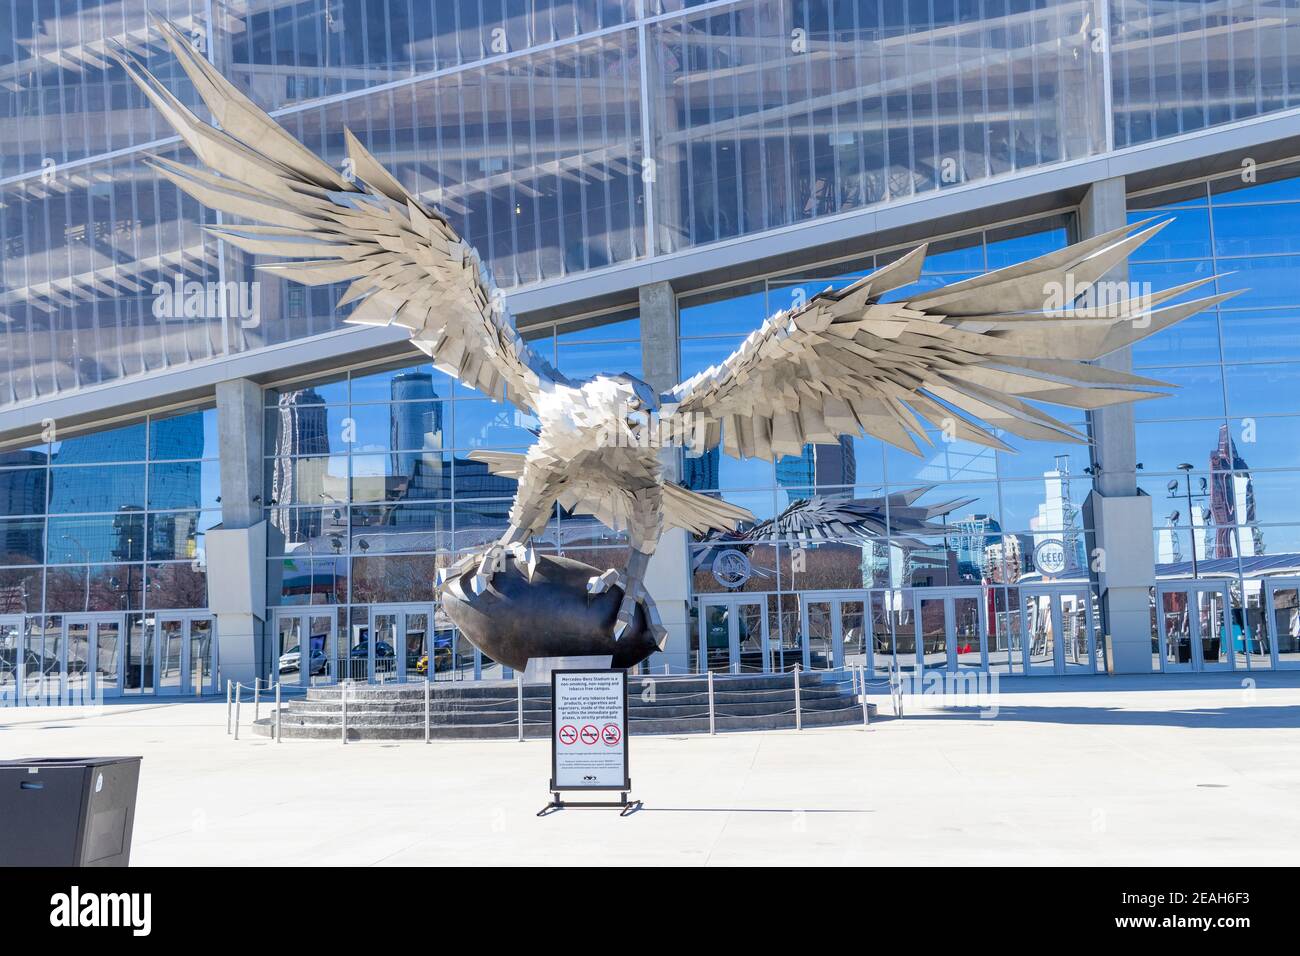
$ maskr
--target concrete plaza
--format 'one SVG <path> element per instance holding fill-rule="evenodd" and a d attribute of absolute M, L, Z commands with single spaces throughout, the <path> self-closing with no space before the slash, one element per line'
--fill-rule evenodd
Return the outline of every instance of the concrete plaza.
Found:
<path fill-rule="evenodd" d="M 680 737 L 632 737 L 630 759 L 633 791 L 645 808 L 623 819 L 609 811 L 571 810 L 536 818 L 548 796 L 549 746 L 546 741 L 353 742 L 268 740 L 246 732 L 238 742 L 225 734 L 225 703 L 116 703 L 100 709 L 22 708 L 0 712 L 0 757 L 140 754 L 144 756 L 132 862 L 139 865 L 670 864 L 1293 864 L 1300 852 L 1300 672 L 1278 674 L 1002 680 L 996 718 L 912 698 L 902 720 L 892 718 L 889 697 L 872 697 L 883 715 L 869 726 Z"/>

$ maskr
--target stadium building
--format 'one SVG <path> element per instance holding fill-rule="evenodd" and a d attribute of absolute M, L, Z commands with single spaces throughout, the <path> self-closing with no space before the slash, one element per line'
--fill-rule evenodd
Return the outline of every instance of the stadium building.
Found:
<path fill-rule="evenodd" d="M 664 537 L 650 580 L 671 638 L 653 670 L 834 668 L 1046 674 L 1261 670 L 1300 666 L 1300 111 L 1300 7 L 1281 0 L 444 0 L 118 0 L 77 4 L 12 0 L 0 16 L 0 688 L 6 701 L 63 695 L 195 695 L 256 676 L 293 682 L 501 676 L 440 614 L 435 570 L 502 534 L 514 485 L 467 457 L 473 449 L 524 450 L 534 439 L 533 422 L 432 370 L 399 329 L 348 325 L 339 287 L 304 288 L 253 270 L 257 260 L 204 232 L 220 218 L 161 179 L 145 161 L 149 153 L 194 162 L 106 51 L 126 47 L 204 117 L 197 96 L 146 16 L 153 11 L 177 23 L 206 58 L 345 175 L 345 127 L 483 253 L 531 345 L 568 376 L 628 370 L 662 390 L 722 359 L 769 315 L 932 241 L 921 285 L 942 286 L 1153 215 L 1174 221 L 1108 280 L 1154 291 L 1207 275 L 1242 295 L 1104 360 L 1177 386 L 1170 396 L 1075 418 L 1091 445 L 1017 442 L 1014 455 L 935 435 L 919 457 L 870 439 L 848 439 L 773 463 L 709 454 L 672 465 L 682 482 L 771 518 L 809 498 L 867 500 L 883 514 L 886 533 L 804 545 Z M 606 567 L 624 560 L 624 538 L 583 517 L 557 512 L 540 545 Z M 959 502 L 923 535 L 891 529 L 889 511 L 916 502 Z"/>

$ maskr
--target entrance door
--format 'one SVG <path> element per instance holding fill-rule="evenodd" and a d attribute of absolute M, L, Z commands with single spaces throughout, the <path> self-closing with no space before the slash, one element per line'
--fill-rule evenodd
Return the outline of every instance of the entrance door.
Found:
<path fill-rule="evenodd" d="M 726 598 L 701 598 L 700 627 L 701 655 L 708 669 L 736 673 L 766 672 L 774 669 L 768 631 L 765 597 L 753 598 L 730 597 Z M 788 665 L 793 666 L 797 659 L 792 651 Z"/>
<path fill-rule="evenodd" d="M 867 593 L 820 594 L 808 592 L 800 595 L 800 633 L 804 636 L 803 665 L 806 669 L 837 669 L 847 666 L 870 666 L 868 631 L 871 622 L 864 620 Z"/>
<path fill-rule="evenodd" d="M 274 677 L 282 683 L 309 686 L 313 683 L 328 682 L 331 678 L 331 663 L 334 652 L 336 615 L 333 609 L 322 611 L 288 610 L 277 610 L 274 618 L 277 661 Z M 366 679 L 365 648 L 359 654 L 353 652 L 345 653 L 341 648 L 335 674 L 341 674 L 345 678 Z"/>
<path fill-rule="evenodd" d="M 369 633 L 373 638 L 368 644 L 366 653 L 369 671 L 374 681 L 403 681 L 426 676 L 429 667 L 450 666 L 450 653 L 429 655 L 429 623 L 432 613 L 428 606 L 404 607 L 378 606 L 371 608 Z"/>
<path fill-rule="evenodd" d="M 1266 608 L 1263 627 L 1257 641 L 1270 657 L 1273 667 L 1285 669 L 1300 668 L 1300 578 L 1282 578 L 1268 580 L 1265 586 Z"/>
<path fill-rule="evenodd" d="M 155 634 L 156 620 L 153 614 L 132 614 L 127 617 L 122 662 L 123 671 L 122 692 L 126 695 L 141 695 L 154 693 L 155 657 Z"/>
<path fill-rule="evenodd" d="M 913 592 L 915 603 L 915 650 L 913 665 L 915 670 L 935 669 L 952 671 L 963 670 L 986 670 L 988 665 L 985 614 L 981 591 L 969 589 L 953 590 L 919 589 Z"/>
<path fill-rule="evenodd" d="M 61 696 L 65 694 L 71 702 L 87 702 L 99 694 L 114 696 L 122 691 L 121 678 L 120 645 L 124 624 L 122 615 L 70 615 L 63 616 L 61 636 L 52 650 L 47 635 L 46 651 L 55 650 L 53 665 L 58 669 Z"/>
<path fill-rule="evenodd" d="M 1033 588 L 1023 585 L 1019 590 L 1021 605 L 1021 623 L 1024 629 L 1024 665 L 1026 673 L 1059 675 L 1096 672 L 1097 649 L 1095 616 L 1090 588 L 1080 587 Z"/>
<path fill-rule="evenodd" d="M 215 669 L 212 657 L 214 621 L 210 616 L 161 612 L 157 615 L 156 664 L 157 684 L 156 693 L 163 695 L 199 696 L 215 691 Z"/>
<path fill-rule="evenodd" d="M 1233 666 L 1233 645 L 1245 640 L 1244 622 L 1234 620 L 1241 615 L 1231 613 L 1232 603 L 1227 583 L 1208 584 L 1168 585 L 1158 589 L 1157 600 L 1161 666 L 1164 672 L 1230 670 Z"/>

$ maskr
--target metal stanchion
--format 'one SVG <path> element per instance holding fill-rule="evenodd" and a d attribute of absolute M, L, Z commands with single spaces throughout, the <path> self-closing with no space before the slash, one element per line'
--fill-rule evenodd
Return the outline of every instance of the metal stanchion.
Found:
<path fill-rule="evenodd" d="M 227 717 L 227 734 L 230 735 L 232 730 L 231 726 L 232 714 L 232 694 L 233 682 L 227 678 L 226 687 Z"/>
<path fill-rule="evenodd" d="M 235 713 L 234 736 L 235 741 L 239 739 L 240 709 L 240 700 L 242 688 L 242 684 L 236 683 L 235 688 Z"/>
<path fill-rule="evenodd" d="M 800 674 L 800 665 L 796 663 L 793 672 L 795 713 L 796 723 L 796 730 L 801 730 L 802 726 L 801 701 Z"/>
<path fill-rule="evenodd" d="M 342 742 L 345 746 L 348 742 L 347 727 L 347 706 L 349 682 L 345 682 L 341 687 L 341 726 Z"/>
<path fill-rule="evenodd" d="M 282 742 L 281 726 L 282 722 L 281 711 L 282 700 L 281 689 L 281 682 L 276 682 L 275 687 L 275 739 L 277 743 Z"/>
<path fill-rule="evenodd" d="M 861 665 L 859 669 L 860 675 L 859 681 L 861 689 L 860 699 L 861 701 L 864 727 L 869 726 L 869 706 L 866 693 L 865 668 Z"/>
<path fill-rule="evenodd" d="M 517 698 L 517 710 L 518 740 L 522 742 L 524 739 L 524 711 L 523 688 L 523 676 L 521 672 L 516 672 Z"/>
<path fill-rule="evenodd" d="M 255 678 L 254 689 L 254 724 L 260 717 L 260 688 L 261 678 Z"/>
<path fill-rule="evenodd" d="M 431 700 L 431 686 L 427 675 L 426 674 L 424 690 L 424 740 L 426 744 L 430 742 Z"/>
<path fill-rule="evenodd" d="M 714 686 L 714 676 L 711 670 L 707 674 L 708 703 L 709 711 L 709 731 L 711 735 L 716 733 L 715 697 Z"/>

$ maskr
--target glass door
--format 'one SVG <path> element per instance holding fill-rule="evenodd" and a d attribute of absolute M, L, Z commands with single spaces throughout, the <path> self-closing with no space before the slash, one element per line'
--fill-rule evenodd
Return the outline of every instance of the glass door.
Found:
<path fill-rule="evenodd" d="M 912 667 L 918 674 L 928 669 L 944 670 L 948 668 L 950 642 L 945 597 L 926 591 L 916 591 L 915 640 Z"/>
<path fill-rule="evenodd" d="M 429 647 L 429 613 L 425 611 L 408 611 L 405 615 L 402 642 L 403 651 L 399 652 L 398 662 L 399 668 L 399 680 L 432 677 L 436 672 L 439 662 L 434 648 Z M 445 666 L 447 661 L 440 662 Z"/>
<path fill-rule="evenodd" d="M 306 685 L 310 674 L 310 666 L 302 667 L 302 637 L 305 626 L 305 616 L 300 614 L 288 614 L 277 612 L 275 619 L 275 643 L 277 662 L 276 679 L 285 684 L 294 683 Z"/>
<path fill-rule="evenodd" d="M 1024 667 L 1028 674 L 1091 674 L 1101 669 L 1097 660 L 1096 617 L 1091 590 L 1087 588 L 1039 588 L 1019 587 L 1022 625 L 1024 629 Z"/>
<path fill-rule="evenodd" d="M 872 670 L 870 632 L 870 621 L 866 619 L 865 611 L 866 601 L 861 599 L 841 599 L 836 602 L 840 639 L 836 647 L 837 666 L 858 667 L 865 667 L 868 671 Z"/>
<path fill-rule="evenodd" d="M 367 648 L 367 658 L 370 671 L 376 681 L 422 679 L 428 674 L 431 678 L 440 669 L 445 671 L 451 668 L 453 663 L 452 635 L 448 632 L 442 635 L 444 644 L 429 651 L 429 622 L 432 616 L 429 606 L 401 607 L 381 606 L 370 609 L 370 633 L 376 638 Z"/>
<path fill-rule="evenodd" d="M 188 660 L 186 664 L 187 680 L 187 693 L 198 696 L 215 691 L 214 633 L 214 620 L 210 617 L 190 617 L 189 622 Z"/>
<path fill-rule="evenodd" d="M 157 680 L 156 693 L 163 695 L 180 695 L 183 691 L 184 666 L 183 661 L 185 642 L 185 618 L 158 615 L 157 644 L 159 658 L 156 669 Z"/>
<path fill-rule="evenodd" d="M 1270 579 L 1266 585 L 1266 607 L 1265 626 L 1261 631 L 1260 638 L 1275 668 L 1289 669 L 1300 668 L 1300 578 Z"/>
<path fill-rule="evenodd" d="M 1230 670 L 1233 666 L 1233 645 L 1245 640 L 1244 620 L 1233 609 L 1229 588 L 1226 584 L 1171 586 L 1160 589 L 1157 600 L 1162 669 L 1166 672 Z"/>
<path fill-rule="evenodd" d="M 99 619 L 96 623 L 94 643 L 92 647 L 93 661 L 93 677 L 96 693 L 106 697 L 119 695 L 122 691 L 121 642 L 123 624 L 120 619 Z"/>
<path fill-rule="evenodd" d="M 372 607 L 370 618 L 369 639 L 366 649 L 366 658 L 371 682 L 384 682 L 395 679 L 397 675 L 397 648 L 402 645 L 402 615 L 400 611 Z"/>
<path fill-rule="evenodd" d="M 981 598 L 977 595 L 955 595 L 948 598 L 947 613 L 951 632 L 949 666 L 952 670 L 987 670 L 986 645 L 981 624 Z"/>
<path fill-rule="evenodd" d="M 278 656 L 277 679 L 283 683 L 305 686 L 331 679 L 330 664 L 334 646 L 335 616 L 332 611 L 316 612 L 282 610 L 275 613 L 275 645 Z M 335 672 L 349 679 L 366 679 L 367 672 L 364 628 L 358 628 L 359 644 L 349 649 L 340 648 Z"/>
<path fill-rule="evenodd" d="M 766 612 L 766 598 L 720 598 L 710 599 L 701 597 L 701 634 L 702 652 L 708 669 L 738 673 L 766 672 L 780 665 L 772 658 Z M 788 665 L 793 666 L 797 659 L 793 652 L 789 656 Z"/>
<path fill-rule="evenodd" d="M 211 616 L 160 612 L 157 616 L 157 659 L 155 671 L 158 676 L 156 692 L 163 695 L 199 696 L 215 690 L 215 670 L 213 656 L 213 640 L 214 622 Z M 293 629 L 289 627 L 287 634 L 280 631 L 280 622 L 276 621 L 277 637 L 294 639 Z M 297 675 L 296 670 L 289 670 L 289 682 L 293 682 Z M 282 652 L 280 656 L 283 664 L 286 654 Z M 277 650 L 284 646 L 277 640 Z"/>
<path fill-rule="evenodd" d="M 59 676 L 60 694 L 71 703 L 87 703 L 98 695 L 113 696 L 121 692 L 119 650 L 123 619 L 121 615 L 64 615 L 61 630 L 53 642 L 46 636 L 46 653 L 51 657 L 50 664 Z"/>
<path fill-rule="evenodd" d="M 125 643 L 123 655 L 123 675 L 122 690 L 125 695 L 153 694 L 154 690 L 154 633 L 156 620 L 153 615 L 132 614 L 127 617 Z"/>
<path fill-rule="evenodd" d="M 839 666 L 836 661 L 840 651 L 842 623 L 839 616 L 838 600 L 822 599 L 805 594 L 800 596 L 801 630 L 803 637 L 803 668 L 808 669 L 830 669 Z"/>

